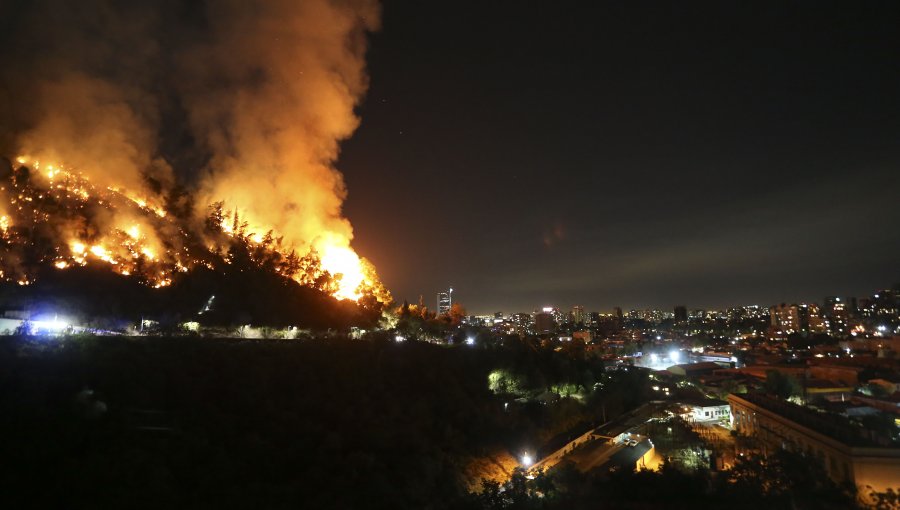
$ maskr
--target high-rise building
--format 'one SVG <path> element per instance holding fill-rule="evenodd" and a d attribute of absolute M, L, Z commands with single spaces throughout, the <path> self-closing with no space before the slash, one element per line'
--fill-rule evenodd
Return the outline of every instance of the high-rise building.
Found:
<path fill-rule="evenodd" d="M 788 305 L 783 303 L 770 308 L 770 315 L 771 325 L 787 333 L 798 333 L 801 331 L 800 308 L 796 305 Z"/>
<path fill-rule="evenodd" d="M 551 318 L 553 319 L 554 323 L 558 325 L 563 324 L 567 321 L 569 315 L 568 313 L 564 313 L 557 307 L 552 307 L 548 306 L 542 308 L 541 312 L 550 314 Z M 535 313 L 538 313 L 538 310 L 535 310 Z"/>
<path fill-rule="evenodd" d="M 900 313 L 900 284 L 893 288 L 881 290 L 875 293 L 873 301 L 873 310 L 876 315 L 895 317 Z"/>
<path fill-rule="evenodd" d="M 583 306 L 577 305 L 573 307 L 571 314 L 572 313 L 573 322 L 576 326 L 580 326 L 585 324 L 586 320 L 585 312 Z"/>
<path fill-rule="evenodd" d="M 831 334 L 837 336 L 845 336 L 849 334 L 849 312 L 846 299 L 840 297 L 830 296 L 825 298 L 825 303 L 824 310 L 828 323 Z"/>
<path fill-rule="evenodd" d="M 451 287 L 448 291 L 444 292 L 444 291 L 437 293 L 437 311 L 438 315 L 445 315 L 449 314 L 452 304 L 452 294 L 453 290 Z"/>
<path fill-rule="evenodd" d="M 557 309 L 550 307 L 546 307 L 539 311 L 534 311 L 534 329 L 536 334 L 548 334 L 553 333 L 556 329 L 556 325 L 557 323 L 555 319 L 560 313 Z"/>
<path fill-rule="evenodd" d="M 687 314 L 687 310 L 685 306 L 679 305 L 680 306 L 675 306 L 674 311 L 674 320 L 677 322 L 686 322 L 688 318 Z"/>
<path fill-rule="evenodd" d="M 529 328 L 533 321 L 532 315 L 527 313 L 516 313 L 511 315 L 510 320 L 516 327 L 518 329 L 522 332 Z"/>
<path fill-rule="evenodd" d="M 807 305 L 807 314 L 806 318 L 809 332 L 815 334 L 827 333 L 826 321 L 822 316 L 821 310 L 818 305 L 813 303 Z"/>
<path fill-rule="evenodd" d="M 871 298 L 860 298 L 858 302 L 858 310 L 859 316 L 868 319 L 874 317 L 875 313 L 875 300 Z"/>

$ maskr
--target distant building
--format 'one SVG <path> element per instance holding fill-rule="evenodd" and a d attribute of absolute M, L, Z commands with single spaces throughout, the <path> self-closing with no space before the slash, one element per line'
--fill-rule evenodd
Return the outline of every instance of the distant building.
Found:
<path fill-rule="evenodd" d="M 658 310 L 648 309 L 643 310 L 630 310 L 627 315 L 628 320 L 642 320 L 652 324 L 658 324 L 667 319 L 672 319 L 673 314 Z"/>
<path fill-rule="evenodd" d="M 577 305 L 573 307 L 571 314 L 572 314 L 572 322 L 576 325 L 584 325 L 586 321 L 585 311 L 583 306 L 577 306 Z"/>
<path fill-rule="evenodd" d="M 570 321 L 570 314 L 562 312 L 558 307 L 547 306 L 539 310 L 535 310 L 534 314 L 543 313 L 549 314 L 556 325 L 560 325 Z"/>
<path fill-rule="evenodd" d="M 825 298 L 824 303 L 824 309 L 825 315 L 828 320 L 829 329 L 832 335 L 839 336 L 845 336 L 849 334 L 849 312 L 847 300 L 840 297 L 830 296 Z"/>
<path fill-rule="evenodd" d="M 675 306 L 674 311 L 674 320 L 677 322 L 686 322 L 688 319 L 687 310 L 685 306 L 678 305 L 680 306 Z"/>
<path fill-rule="evenodd" d="M 444 315 L 449 314 L 452 304 L 452 295 L 453 289 L 451 288 L 446 292 L 442 291 L 437 293 L 437 311 L 438 315 Z"/>
<path fill-rule="evenodd" d="M 900 312 L 900 284 L 893 287 L 895 288 L 881 290 L 875 293 L 873 297 L 873 303 L 872 307 L 875 314 L 881 316 L 897 317 Z"/>
<path fill-rule="evenodd" d="M 817 334 L 827 333 L 827 324 L 818 305 L 813 303 L 807 305 L 807 313 L 806 320 L 808 333 Z"/>
<path fill-rule="evenodd" d="M 524 333 L 529 329 L 533 322 L 533 315 L 526 313 L 515 313 L 510 316 L 510 321 L 514 326 L 516 330 L 520 333 Z"/>
<path fill-rule="evenodd" d="M 556 323 L 554 319 L 554 315 L 552 313 L 553 308 L 545 308 L 541 311 L 536 311 L 533 316 L 534 328 L 536 334 L 549 334 L 554 332 L 556 328 Z"/>
<path fill-rule="evenodd" d="M 464 318 L 463 322 L 466 324 L 476 326 L 488 326 L 493 325 L 493 316 L 489 316 L 481 315 L 482 316 L 475 315 L 471 315 Z"/>
<path fill-rule="evenodd" d="M 788 305 L 783 303 L 770 308 L 770 318 L 772 326 L 788 334 L 801 332 L 800 310 L 798 305 Z"/>

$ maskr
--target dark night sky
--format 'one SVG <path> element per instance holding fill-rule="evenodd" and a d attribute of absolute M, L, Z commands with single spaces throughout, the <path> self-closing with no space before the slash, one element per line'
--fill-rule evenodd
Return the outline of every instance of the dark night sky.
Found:
<path fill-rule="evenodd" d="M 382 32 L 373 36 L 369 59 L 372 87 L 360 110 L 362 125 L 345 144 L 339 164 L 350 193 L 344 210 L 356 229 L 355 248 L 374 262 L 396 299 L 416 301 L 421 293 L 432 308 L 436 291 L 452 284 L 455 296 L 471 313 L 528 311 L 548 304 L 604 311 L 614 307 L 714 307 L 821 299 L 826 295 L 866 295 L 900 280 L 900 10 L 897 2 L 658 2 L 385 2 Z"/>

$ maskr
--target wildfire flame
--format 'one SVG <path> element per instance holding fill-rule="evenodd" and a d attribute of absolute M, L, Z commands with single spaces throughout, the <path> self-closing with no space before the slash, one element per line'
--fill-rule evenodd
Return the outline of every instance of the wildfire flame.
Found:
<path fill-rule="evenodd" d="M 45 171 L 31 173 L 27 179 L 11 178 L 8 185 L 0 181 L 0 199 L 8 198 L 13 210 L 0 209 L 0 251 L 28 240 L 16 237 L 13 225 L 26 221 L 50 223 L 58 226 L 68 240 L 54 250 L 47 262 L 60 270 L 102 262 L 121 275 L 139 275 L 150 287 L 159 288 L 171 285 L 175 274 L 187 272 L 196 265 L 213 266 L 190 252 L 187 240 L 167 239 L 161 232 L 178 232 L 179 236 L 188 236 L 182 225 L 152 200 L 136 196 L 114 187 L 96 188 L 78 172 L 56 164 L 44 164 Z M 335 285 L 328 287 L 337 299 L 359 300 L 368 288 L 380 302 L 390 302 L 390 295 L 381 285 L 373 268 L 354 251 L 345 237 L 329 232 L 320 236 L 311 248 L 318 254 L 321 270 L 333 276 Z M 216 225 L 218 232 L 228 238 L 240 238 L 252 245 L 269 250 L 279 250 L 285 247 L 271 245 L 272 236 L 246 232 L 249 227 L 234 214 L 232 221 L 225 217 Z M 112 218 L 99 234 L 91 234 L 92 229 L 84 230 L 81 222 L 72 219 L 99 205 L 112 214 Z M 12 271 L 0 261 L 0 278 L 26 285 L 32 281 L 32 276 L 26 273 Z M 20 155 L 17 162 L 35 169 L 43 168 L 41 162 Z M 256 227 L 252 230 L 270 232 L 274 230 Z M 288 275 L 303 283 L 300 275 Z M 213 245 L 211 251 L 222 251 Z"/>
<path fill-rule="evenodd" d="M 334 275 L 341 275 L 338 290 L 333 295 L 340 299 L 358 300 L 361 296 L 359 289 L 360 285 L 366 280 L 360 258 L 353 250 L 347 247 L 335 246 L 324 246 L 321 252 L 321 261 L 323 269 Z"/>

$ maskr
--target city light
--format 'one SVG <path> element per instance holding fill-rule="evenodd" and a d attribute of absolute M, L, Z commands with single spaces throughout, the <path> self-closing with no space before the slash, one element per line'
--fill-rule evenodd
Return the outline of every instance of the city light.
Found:
<path fill-rule="evenodd" d="M 670 353 L 670 358 L 672 362 L 676 364 L 678 363 L 680 359 L 680 355 L 679 351 L 673 349 Z"/>
<path fill-rule="evenodd" d="M 471 346 L 475 344 L 475 339 L 472 337 L 468 337 L 466 340 L 466 344 Z"/>

